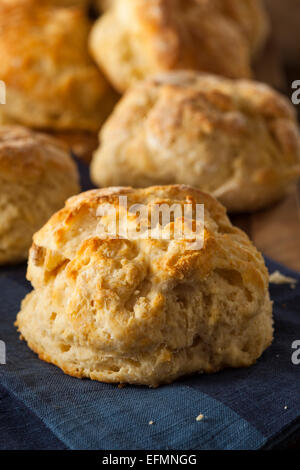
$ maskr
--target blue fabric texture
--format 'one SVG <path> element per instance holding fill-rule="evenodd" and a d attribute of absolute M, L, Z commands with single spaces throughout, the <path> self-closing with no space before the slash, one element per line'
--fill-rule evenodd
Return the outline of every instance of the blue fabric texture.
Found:
<path fill-rule="evenodd" d="M 283 441 L 293 432 L 300 430 L 300 365 L 293 365 L 291 358 L 294 351 L 291 346 L 295 340 L 300 340 L 300 281 L 293 290 L 289 285 L 271 285 L 271 296 L 274 302 L 275 340 L 255 365 L 246 369 L 227 370 L 211 375 L 197 375 L 179 380 L 173 384 L 155 389 L 130 386 L 120 389 L 117 386 L 69 377 L 56 367 L 43 362 L 20 340 L 13 324 L 22 299 L 32 288 L 25 279 L 26 266 L 0 268 L 0 340 L 5 341 L 7 349 L 7 363 L 0 366 L 0 449 L 93 449 L 116 450 L 142 449 L 151 450 L 174 449 L 178 450 L 225 449 L 257 449 Z M 269 271 L 279 270 L 300 280 L 300 276 L 267 259 Z M 195 420 L 199 414 L 205 415 L 201 421 Z"/>

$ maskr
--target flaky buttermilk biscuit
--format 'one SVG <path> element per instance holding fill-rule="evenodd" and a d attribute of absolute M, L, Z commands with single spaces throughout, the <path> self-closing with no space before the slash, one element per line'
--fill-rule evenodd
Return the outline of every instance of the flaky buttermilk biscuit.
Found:
<path fill-rule="evenodd" d="M 260 1 L 254 0 L 186 0 L 115 0 L 93 27 L 90 38 L 90 50 L 95 60 L 114 86 L 121 92 L 125 91 L 128 87 L 151 74 L 164 71 L 186 68 L 210 72 L 234 78 L 250 77 L 252 59 L 264 42 L 268 29 L 268 24 Z"/>
<path fill-rule="evenodd" d="M 121 382 L 154 386 L 172 381 L 180 376 L 197 372 L 214 372 L 226 367 L 242 367 L 252 365 L 272 341 L 272 308 L 268 291 L 268 274 L 262 257 L 242 231 L 232 226 L 223 207 L 211 196 L 189 187 L 177 185 L 136 190 L 131 188 L 113 188 L 90 191 L 74 197 L 35 235 L 30 253 L 27 277 L 35 288 L 24 300 L 16 323 L 22 337 L 41 359 L 59 366 L 65 373 L 81 378 L 85 377 L 104 382 Z M 205 212 L 204 244 L 202 249 L 192 249 L 185 239 L 158 239 L 126 236 L 122 238 L 99 237 L 99 223 L 109 233 L 113 210 L 120 218 L 120 229 L 124 223 L 124 206 L 120 204 L 119 196 L 127 197 L 127 211 L 137 204 L 150 208 L 160 203 L 168 206 L 190 204 L 195 210 L 196 204 L 204 204 Z M 131 223 L 136 225 L 137 221 L 131 214 Z M 171 219 L 170 227 L 176 222 Z"/>
<path fill-rule="evenodd" d="M 213 194 L 232 212 L 248 212 L 260 209 L 280 199 L 298 179 L 300 172 L 300 143 L 298 127 L 294 110 L 286 98 L 265 85 L 246 80 L 234 80 L 193 72 L 171 72 L 148 79 L 132 88 L 124 96 L 104 126 L 100 135 L 100 145 L 94 156 L 91 169 L 92 180 L 99 186 L 127 185 L 141 187 L 156 184 L 188 184 Z"/>
<path fill-rule="evenodd" d="M 32 242 L 32 236 L 48 219 L 54 213 L 63 206 L 67 198 L 79 192 L 78 174 L 75 164 L 62 144 L 49 136 L 37 133 L 21 127 L 13 126 L 0 126 L 0 264 L 13 263 L 27 259 L 29 249 Z"/>
<path fill-rule="evenodd" d="M 97 131 L 112 109 L 116 99 L 115 94 L 88 54 L 87 45 L 90 24 L 83 10 L 79 8 L 64 8 L 50 5 L 37 0 L 12 0 L 0 2 L 0 79 L 5 82 L 7 93 L 6 104 L 0 107 L 0 124 L 20 124 L 40 129 Z"/>

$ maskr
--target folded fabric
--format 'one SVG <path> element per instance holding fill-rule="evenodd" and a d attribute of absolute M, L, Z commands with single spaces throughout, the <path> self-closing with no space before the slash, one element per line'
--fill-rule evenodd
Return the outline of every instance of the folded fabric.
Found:
<path fill-rule="evenodd" d="M 281 444 L 300 430 L 300 365 L 293 364 L 292 356 L 295 351 L 292 347 L 293 342 L 300 339 L 300 275 L 266 260 L 270 272 L 277 270 L 298 280 L 294 289 L 289 284 L 271 285 L 271 295 L 274 302 L 275 332 L 274 342 L 253 367 L 242 369 L 229 369 L 213 375 L 197 375 L 185 378 L 170 385 L 154 389 L 143 387 L 127 386 L 121 389 L 112 385 L 69 377 L 56 367 L 41 361 L 19 338 L 14 323 L 22 299 L 31 288 L 25 277 L 26 266 L 0 268 L 0 339 L 6 343 L 6 365 L 0 365 L 0 449 L 90 449 L 119 450 L 140 449 L 153 450 L 174 449 L 178 450 L 215 449 L 258 449 Z"/>

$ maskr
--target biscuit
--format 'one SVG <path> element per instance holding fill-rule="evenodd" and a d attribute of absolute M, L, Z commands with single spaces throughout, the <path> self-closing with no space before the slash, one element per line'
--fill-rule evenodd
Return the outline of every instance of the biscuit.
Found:
<path fill-rule="evenodd" d="M 86 7 L 87 6 L 91 3 L 91 0 L 43 0 L 45 4 L 46 3 L 51 4 L 53 5 L 65 7 L 80 6 Z"/>
<path fill-rule="evenodd" d="M 67 198 L 79 192 L 78 175 L 76 166 L 62 144 L 49 136 L 37 133 L 18 126 L 0 126 L 0 264 L 13 263 L 25 260 L 32 242 L 32 235 L 48 220 L 50 216 L 62 207 Z"/>
<path fill-rule="evenodd" d="M 0 106 L 0 124 L 22 124 L 33 128 L 44 129 L 67 130 L 97 131 L 112 109 L 117 97 L 89 56 L 87 50 L 87 40 L 91 24 L 81 8 L 63 8 L 50 5 L 37 0 L 12 0 L 0 2 L 0 78 L 6 83 L 7 93 L 6 105 Z"/>
<path fill-rule="evenodd" d="M 112 6 L 112 5 L 115 0 L 94 0 L 94 4 L 98 7 L 100 11 L 104 11 L 108 9 L 108 8 Z"/>
<path fill-rule="evenodd" d="M 247 40 L 250 47 L 251 55 L 254 56 L 261 51 L 270 32 L 270 25 L 268 16 L 262 0 L 246 0 L 242 1 L 236 0 L 218 0 L 218 5 L 224 16 L 234 22 L 239 28 Z"/>
<path fill-rule="evenodd" d="M 94 0 L 99 6 L 102 11 L 106 10 L 111 7 L 112 7 L 113 3 L 116 0 Z"/>
<path fill-rule="evenodd" d="M 34 237 L 29 259 L 27 276 L 35 289 L 23 300 L 16 324 L 22 337 L 41 359 L 59 366 L 66 373 L 79 378 L 87 377 L 98 381 L 142 384 L 153 386 L 170 382 L 183 375 L 199 372 L 215 372 L 226 367 L 243 367 L 252 365 L 272 342 L 272 306 L 268 291 L 268 274 L 262 257 L 244 233 L 230 223 L 223 206 L 210 196 L 187 186 L 174 185 L 136 190 L 131 188 L 111 188 L 83 193 L 68 200 L 64 209 L 55 214 Z M 196 224 L 196 204 L 204 204 L 204 246 L 193 250 L 184 238 L 148 237 L 140 236 L 138 218 L 132 214 L 133 206 L 147 208 L 146 216 L 161 204 L 170 209 L 175 204 L 182 210 L 186 205 L 193 209 L 192 221 Z M 165 218 L 162 228 L 164 234 L 182 222 L 182 217 L 175 212 L 169 223 Z M 111 225 L 114 217 L 119 219 L 121 237 L 113 237 Z M 124 234 L 125 218 L 129 218 L 130 231 Z M 127 197 L 127 205 L 119 199 Z"/>
<path fill-rule="evenodd" d="M 265 207 L 281 198 L 296 181 L 300 173 L 300 139 L 294 111 L 289 101 L 266 85 L 246 80 L 234 80 L 193 72 L 178 71 L 162 74 L 139 83 L 126 93 L 102 129 L 100 136 L 100 145 L 93 157 L 91 172 L 92 179 L 99 186 L 123 186 L 144 187 L 156 184 L 187 184 L 211 193 L 216 197 L 232 212 L 250 212 Z"/>
<path fill-rule="evenodd" d="M 251 60 L 264 42 L 268 29 L 268 23 L 260 2 L 256 0 L 188 0 L 116 0 L 98 20 L 93 27 L 89 40 L 91 54 L 117 90 L 123 92 L 135 82 L 155 73 L 177 69 L 194 69 L 214 73 L 232 78 L 251 77 Z"/>

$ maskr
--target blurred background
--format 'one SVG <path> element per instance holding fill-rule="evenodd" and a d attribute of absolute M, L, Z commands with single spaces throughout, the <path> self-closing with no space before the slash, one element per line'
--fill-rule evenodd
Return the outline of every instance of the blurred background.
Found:
<path fill-rule="evenodd" d="M 151 60 L 146 57 L 152 46 L 151 41 L 174 41 L 173 37 L 165 36 L 157 39 L 161 25 L 157 23 L 157 8 L 176 29 L 184 44 L 185 29 L 189 26 L 205 31 L 202 41 L 203 49 L 198 50 L 205 71 L 238 78 L 248 75 L 273 87 L 283 93 L 291 100 L 293 80 L 300 79 L 300 0 L 189 0 L 185 2 L 177 0 L 155 0 L 150 2 L 117 0 L 0 0 L 0 78 L 7 84 L 7 105 L 1 108 L 0 123 L 16 123 L 53 134 L 67 144 L 73 153 L 88 165 L 97 146 L 99 130 L 130 83 L 132 74 L 141 79 L 151 72 Z M 277 204 L 265 210 L 245 215 L 232 216 L 233 221 L 245 230 L 259 249 L 272 258 L 300 271 L 300 231 L 299 188 L 295 189 L 289 196 Z M 150 39 L 142 45 L 135 38 L 138 21 L 148 24 L 146 32 Z M 198 62 L 186 52 L 181 61 L 183 65 L 197 68 Z M 187 7 L 199 8 L 198 19 L 185 16 Z M 128 9 L 134 3 L 140 19 L 129 20 Z M 139 71 L 130 69 L 134 60 L 135 53 L 142 64 Z M 166 69 L 172 69 L 172 57 L 165 57 Z M 113 10 L 116 1 L 119 5 L 118 15 L 114 15 Z M 223 59 L 222 48 L 233 56 Z M 194 37 L 198 40 L 201 35 L 196 32 Z M 147 14 L 151 21 L 145 23 Z M 123 33 L 124 23 L 128 29 Z M 300 104 L 297 108 L 300 117 Z"/>

